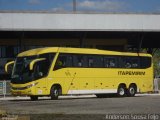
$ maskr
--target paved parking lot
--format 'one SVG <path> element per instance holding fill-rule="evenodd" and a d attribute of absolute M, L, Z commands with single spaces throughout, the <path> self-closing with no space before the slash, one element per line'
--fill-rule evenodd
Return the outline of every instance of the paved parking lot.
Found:
<path fill-rule="evenodd" d="M 97 98 L 94 96 L 90 96 L 72 97 L 74 96 L 68 97 L 62 97 L 58 100 L 51 100 L 48 98 L 43 98 L 37 101 L 30 101 L 29 98 L 15 98 L 6 100 L 2 99 L 0 99 L 0 109 L 3 110 L 7 111 L 8 114 L 13 114 L 20 115 L 18 114 L 33 115 L 51 115 L 62 116 L 66 118 L 67 118 L 67 114 L 68 115 L 76 117 L 76 115 L 81 116 L 85 116 L 88 118 L 96 119 L 95 114 L 98 118 L 103 116 L 104 119 L 106 114 L 159 114 L 160 112 L 160 95 L 139 95 L 135 97 L 127 97 L 121 98 L 117 97 L 101 98 Z"/>

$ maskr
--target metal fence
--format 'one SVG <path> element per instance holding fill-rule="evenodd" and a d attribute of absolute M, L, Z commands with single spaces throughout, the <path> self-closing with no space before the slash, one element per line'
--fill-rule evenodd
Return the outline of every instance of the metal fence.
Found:
<path fill-rule="evenodd" d="M 155 78 L 154 81 L 154 92 L 159 92 L 160 90 L 160 78 Z"/>
<path fill-rule="evenodd" d="M 10 81 L 9 81 L 3 80 L 5 81 L 0 81 L 0 96 L 4 96 L 5 97 L 7 95 L 11 95 L 10 90 Z"/>

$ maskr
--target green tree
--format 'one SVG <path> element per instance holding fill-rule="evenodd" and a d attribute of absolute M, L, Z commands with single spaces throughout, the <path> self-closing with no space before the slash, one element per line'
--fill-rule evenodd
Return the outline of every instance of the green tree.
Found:
<path fill-rule="evenodd" d="M 160 76 L 160 49 L 155 49 L 155 52 L 153 54 L 153 58 L 154 72 L 155 77 L 156 76 Z"/>

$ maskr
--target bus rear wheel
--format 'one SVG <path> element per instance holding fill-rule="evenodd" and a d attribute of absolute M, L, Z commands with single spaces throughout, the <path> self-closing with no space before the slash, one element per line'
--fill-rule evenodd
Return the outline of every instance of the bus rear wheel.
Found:
<path fill-rule="evenodd" d="M 130 85 L 127 93 L 127 96 L 131 97 L 135 96 L 135 95 L 137 91 L 137 87 L 134 85 Z"/>
<path fill-rule="evenodd" d="M 60 93 L 61 89 L 57 86 L 53 86 L 51 89 L 50 93 L 51 99 L 52 100 L 57 100 L 59 95 L 60 95 Z"/>
<path fill-rule="evenodd" d="M 117 95 L 120 97 L 125 97 L 126 95 L 126 91 L 127 91 L 125 86 L 123 85 L 119 85 L 117 92 Z"/>
<path fill-rule="evenodd" d="M 34 101 L 38 100 L 38 96 L 30 96 L 31 101 Z"/>

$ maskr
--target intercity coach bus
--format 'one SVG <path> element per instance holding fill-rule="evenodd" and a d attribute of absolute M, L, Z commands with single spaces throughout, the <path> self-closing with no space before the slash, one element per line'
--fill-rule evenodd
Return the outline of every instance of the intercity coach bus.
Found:
<path fill-rule="evenodd" d="M 31 100 L 38 100 L 38 97 L 43 96 L 51 96 L 51 99 L 58 99 L 58 96 L 61 95 L 78 94 L 76 95 L 85 94 L 94 94 L 98 97 L 103 97 L 109 93 L 115 93 L 119 96 L 134 96 L 138 92 L 149 92 L 153 90 L 153 69 L 152 58 L 151 54 L 139 53 L 119 52 L 94 49 L 76 48 L 50 47 L 45 48 L 40 48 L 26 51 L 19 54 L 15 60 L 8 63 L 4 66 L 7 72 L 9 65 L 14 64 L 12 71 L 11 84 L 11 93 L 16 96 L 26 95 L 30 96 Z"/>

